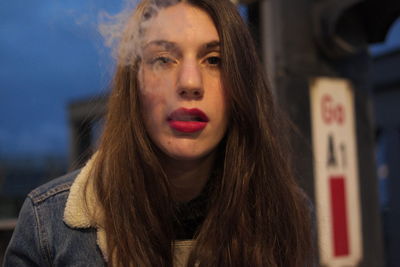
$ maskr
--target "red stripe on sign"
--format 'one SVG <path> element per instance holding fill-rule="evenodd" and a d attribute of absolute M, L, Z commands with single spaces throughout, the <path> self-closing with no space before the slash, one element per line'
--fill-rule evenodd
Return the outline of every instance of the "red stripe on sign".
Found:
<path fill-rule="evenodd" d="M 330 178 L 331 204 L 332 217 L 333 221 L 333 225 L 334 256 L 344 256 L 349 255 L 348 223 L 347 217 L 346 194 L 345 185 L 345 181 L 344 176 L 335 176 Z"/>

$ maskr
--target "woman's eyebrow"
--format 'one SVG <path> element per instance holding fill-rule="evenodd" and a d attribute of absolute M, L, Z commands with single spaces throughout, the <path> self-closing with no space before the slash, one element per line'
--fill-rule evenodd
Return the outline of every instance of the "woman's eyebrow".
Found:
<path fill-rule="evenodd" d="M 148 48 L 153 46 L 156 47 L 164 49 L 168 51 L 180 51 L 177 43 L 165 40 L 153 40 L 144 45 L 146 46 L 142 49 L 146 50 Z M 200 46 L 199 55 L 203 56 L 211 51 L 219 50 L 220 48 L 220 41 L 218 40 L 214 40 L 209 42 L 208 42 L 203 45 Z"/>
<path fill-rule="evenodd" d="M 201 47 L 200 52 L 199 54 L 202 55 L 209 53 L 211 51 L 219 50 L 220 46 L 220 42 L 216 40 L 214 41 L 212 41 L 205 44 Z"/>
<path fill-rule="evenodd" d="M 220 46 L 220 41 L 214 40 L 216 41 L 212 41 L 206 44 L 205 45 L 205 49 L 208 50 L 216 48 L 219 48 Z"/>
<path fill-rule="evenodd" d="M 163 40 L 154 40 L 149 42 L 143 47 L 146 48 L 149 46 L 159 46 L 164 48 L 168 50 L 172 50 L 177 48 L 177 44 L 174 42 Z M 206 43 L 203 47 L 204 50 L 208 50 L 216 48 L 219 48 L 220 45 L 220 41 L 214 40 L 216 41 L 213 41 Z"/>
<path fill-rule="evenodd" d="M 164 40 L 154 40 L 149 42 L 144 46 L 144 50 L 145 49 L 150 46 L 156 46 L 161 47 L 167 50 L 175 50 L 177 49 L 177 45 L 176 43 Z"/>

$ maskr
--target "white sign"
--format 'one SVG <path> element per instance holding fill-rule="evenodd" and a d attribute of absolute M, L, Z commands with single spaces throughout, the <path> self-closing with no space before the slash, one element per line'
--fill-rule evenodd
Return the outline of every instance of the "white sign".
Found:
<path fill-rule="evenodd" d="M 351 85 L 347 80 L 330 78 L 317 78 L 312 81 L 310 90 L 311 102 L 312 130 L 316 203 L 320 264 L 324 266 L 341 267 L 357 266 L 362 258 L 362 244 L 358 168 L 354 112 L 354 99 Z"/>

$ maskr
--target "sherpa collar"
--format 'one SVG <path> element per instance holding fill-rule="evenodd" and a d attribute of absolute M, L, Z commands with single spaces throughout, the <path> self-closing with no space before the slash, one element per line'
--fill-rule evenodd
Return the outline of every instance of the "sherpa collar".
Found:
<path fill-rule="evenodd" d="M 97 243 L 106 262 L 108 262 L 106 233 L 104 227 L 102 226 L 103 216 L 104 213 L 96 198 L 96 195 L 94 189 L 93 181 L 90 177 L 90 172 L 93 166 L 96 155 L 94 155 L 87 163 L 78 175 L 72 185 L 70 191 L 66 204 L 64 212 L 64 222 L 69 226 L 76 229 L 89 228 L 97 228 Z M 175 258 L 175 262 L 174 266 L 177 267 L 185 266 L 194 241 L 190 240 L 183 241 L 176 241 L 174 254 Z"/>

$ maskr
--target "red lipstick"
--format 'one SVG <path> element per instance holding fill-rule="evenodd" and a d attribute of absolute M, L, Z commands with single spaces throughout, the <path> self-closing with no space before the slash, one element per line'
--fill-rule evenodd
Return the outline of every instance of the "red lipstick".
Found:
<path fill-rule="evenodd" d="M 177 131 L 184 133 L 194 133 L 202 130 L 206 127 L 209 120 L 205 113 L 199 109 L 195 108 L 191 109 L 183 108 L 179 108 L 174 111 L 168 116 L 167 120 L 171 128 Z"/>

